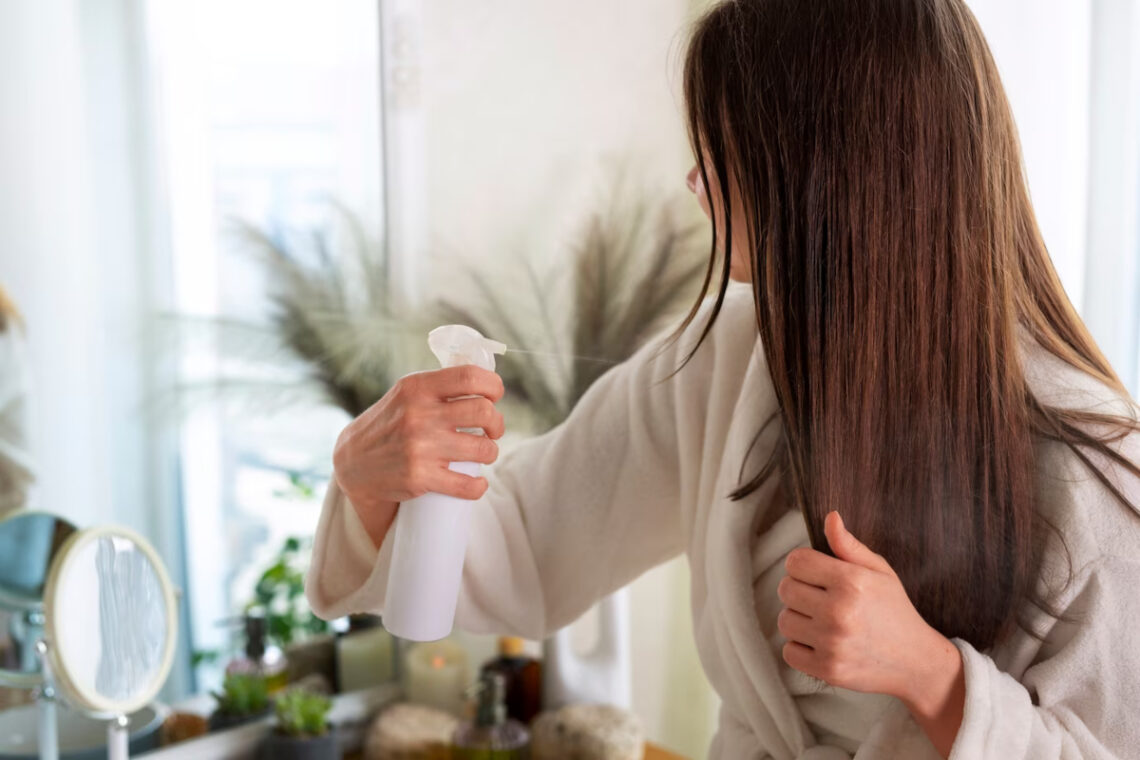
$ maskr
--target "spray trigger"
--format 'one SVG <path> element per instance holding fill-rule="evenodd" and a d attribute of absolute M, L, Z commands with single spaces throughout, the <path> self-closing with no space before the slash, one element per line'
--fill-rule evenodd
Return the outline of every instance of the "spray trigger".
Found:
<path fill-rule="evenodd" d="M 489 371 L 495 371 L 495 354 L 505 354 L 507 348 L 505 344 L 484 337 L 477 331 L 465 325 L 448 325 L 438 327 L 430 332 L 428 338 L 429 347 L 444 369 L 469 364 L 478 366 Z"/>

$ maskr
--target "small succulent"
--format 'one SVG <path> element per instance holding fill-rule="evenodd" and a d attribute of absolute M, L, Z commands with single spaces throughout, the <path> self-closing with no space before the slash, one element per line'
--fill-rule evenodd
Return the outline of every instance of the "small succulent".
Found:
<path fill-rule="evenodd" d="M 222 692 L 211 692 L 218 704 L 218 711 L 225 715 L 235 717 L 255 715 L 265 711 L 269 704 L 268 688 L 265 677 L 254 674 L 227 674 L 224 679 Z"/>
<path fill-rule="evenodd" d="M 289 690 L 277 699 L 275 705 L 278 732 L 288 736 L 302 738 L 322 736 L 328 732 L 327 716 L 332 706 L 330 699 L 325 696 L 299 688 Z"/>

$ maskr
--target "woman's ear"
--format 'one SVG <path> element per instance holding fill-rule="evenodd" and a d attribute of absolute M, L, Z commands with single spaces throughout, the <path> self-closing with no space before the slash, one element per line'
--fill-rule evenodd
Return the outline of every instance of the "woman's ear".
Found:
<path fill-rule="evenodd" d="M 695 194 L 698 194 L 700 182 L 701 181 L 699 168 L 695 163 L 686 176 L 686 183 L 690 191 Z"/>

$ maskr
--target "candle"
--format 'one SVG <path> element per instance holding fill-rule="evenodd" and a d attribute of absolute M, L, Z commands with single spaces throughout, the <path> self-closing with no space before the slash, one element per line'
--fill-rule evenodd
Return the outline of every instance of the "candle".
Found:
<path fill-rule="evenodd" d="M 342 692 L 354 691 L 394 681 L 394 638 L 379 625 L 361 631 L 349 633 L 338 639 L 337 659 L 338 681 L 339 687 Z"/>
<path fill-rule="evenodd" d="M 409 702 L 437 708 L 458 716 L 463 714 L 465 703 L 464 692 L 469 684 L 466 652 L 459 646 L 450 640 L 413 645 L 408 651 L 405 662 L 405 691 Z"/>

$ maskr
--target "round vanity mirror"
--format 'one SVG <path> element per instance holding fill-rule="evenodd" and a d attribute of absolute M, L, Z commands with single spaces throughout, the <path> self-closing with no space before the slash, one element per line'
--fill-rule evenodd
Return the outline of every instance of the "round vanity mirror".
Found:
<path fill-rule="evenodd" d="M 54 559 L 65 543 L 77 530 L 72 523 L 55 515 L 31 511 L 18 511 L 0 520 L 0 684 L 16 688 L 30 689 L 38 686 L 41 680 L 39 661 L 35 649 L 36 642 L 43 637 L 44 618 L 43 599 L 45 584 Z"/>
<path fill-rule="evenodd" d="M 122 527 L 88 529 L 73 535 L 62 548 L 50 571 L 43 600 L 52 673 L 67 700 L 82 709 L 111 717 L 124 716 L 142 708 L 156 696 L 170 672 L 176 641 L 176 598 L 165 569 L 152 547 L 142 537 Z"/>

